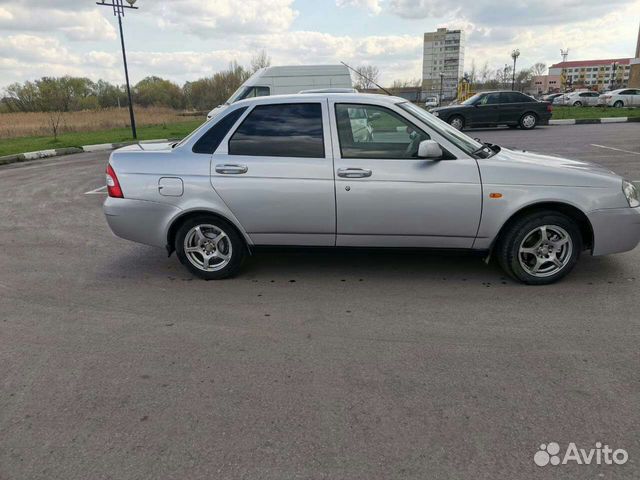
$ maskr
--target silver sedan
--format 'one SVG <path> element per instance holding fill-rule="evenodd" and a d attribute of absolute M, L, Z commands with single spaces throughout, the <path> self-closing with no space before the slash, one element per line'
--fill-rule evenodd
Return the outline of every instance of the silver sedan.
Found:
<path fill-rule="evenodd" d="M 492 255 L 511 276 L 527 284 L 547 284 L 562 278 L 573 268 L 582 252 L 600 255 L 632 250 L 640 240 L 640 202 L 637 188 L 611 171 L 589 163 L 517 151 L 475 141 L 419 107 L 397 97 L 359 94 L 309 94 L 257 98 L 233 103 L 178 144 L 134 145 L 113 152 L 107 168 L 108 197 L 103 208 L 112 231 L 122 238 L 175 251 L 181 262 L 194 274 L 206 279 L 221 279 L 237 273 L 244 257 L 264 245 L 335 247 L 402 247 L 468 250 Z"/>

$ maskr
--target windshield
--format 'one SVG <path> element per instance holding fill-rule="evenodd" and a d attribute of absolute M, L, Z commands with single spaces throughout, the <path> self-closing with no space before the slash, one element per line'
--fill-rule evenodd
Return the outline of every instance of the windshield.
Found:
<path fill-rule="evenodd" d="M 435 131 L 444 137 L 466 153 L 473 156 L 478 150 L 483 148 L 483 144 L 469 137 L 442 120 L 429 113 L 425 110 L 409 102 L 399 103 L 399 107 L 416 117 Z"/>
<path fill-rule="evenodd" d="M 243 99 L 247 92 L 250 87 L 245 86 L 241 86 L 241 87 L 237 89 L 233 95 L 224 103 L 227 105 L 229 105 L 239 100 Z"/>
<path fill-rule="evenodd" d="M 460 103 L 463 105 L 472 105 L 476 103 L 482 96 L 482 94 L 478 93 L 476 94 L 475 94 L 466 100 Z"/>

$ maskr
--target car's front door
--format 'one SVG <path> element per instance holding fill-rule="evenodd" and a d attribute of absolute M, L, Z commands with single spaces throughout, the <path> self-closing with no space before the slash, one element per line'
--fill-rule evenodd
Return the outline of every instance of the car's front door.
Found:
<path fill-rule="evenodd" d="M 471 125 L 478 126 L 498 124 L 500 112 L 500 93 L 488 93 L 481 97 L 474 105 L 474 109 L 470 111 L 470 115 Z"/>
<path fill-rule="evenodd" d="M 234 132 L 230 133 L 211 158 L 211 183 L 254 242 L 259 245 L 302 245 L 333 246 L 335 242 L 335 190 L 327 105 L 326 101 L 296 103 L 279 103 L 259 104 L 249 111 Z"/>
<path fill-rule="evenodd" d="M 481 213 L 481 184 L 476 160 L 466 155 L 455 156 L 446 150 L 443 159 L 429 160 L 417 157 L 419 142 L 428 139 L 440 140 L 437 133 L 418 127 L 402 111 L 376 105 L 333 102 L 329 103 L 333 115 L 332 132 L 336 174 L 337 246 L 429 247 L 434 248 L 471 248 L 477 232 Z M 367 138 L 358 137 L 350 120 L 353 110 L 366 109 L 366 118 L 370 118 L 371 136 Z"/>

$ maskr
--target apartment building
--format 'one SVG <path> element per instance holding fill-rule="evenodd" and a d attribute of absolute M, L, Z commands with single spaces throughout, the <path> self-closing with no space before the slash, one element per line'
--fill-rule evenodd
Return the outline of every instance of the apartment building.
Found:
<path fill-rule="evenodd" d="M 583 87 L 598 90 L 602 90 L 606 88 L 624 88 L 628 86 L 632 58 L 619 58 L 617 59 L 574 61 L 561 62 L 553 65 L 549 68 L 549 76 L 559 76 L 565 79 L 561 88 L 568 87 L 576 88 Z"/>
<path fill-rule="evenodd" d="M 445 28 L 441 28 L 434 32 L 428 32 L 424 34 L 423 66 L 422 84 L 423 90 L 428 95 L 439 95 L 442 80 L 443 99 L 448 100 L 456 98 L 458 83 L 464 73 L 464 59 L 465 37 L 464 30 L 449 30 Z"/>

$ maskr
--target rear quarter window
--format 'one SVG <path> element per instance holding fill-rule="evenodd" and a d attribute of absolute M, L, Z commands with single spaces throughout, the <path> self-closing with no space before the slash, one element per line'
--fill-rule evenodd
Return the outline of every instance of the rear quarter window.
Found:
<path fill-rule="evenodd" d="M 229 113 L 213 125 L 195 144 L 192 149 L 193 153 L 202 154 L 213 154 L 227 134 L 247 109 L 247 107 L 243 107 Z"/>

